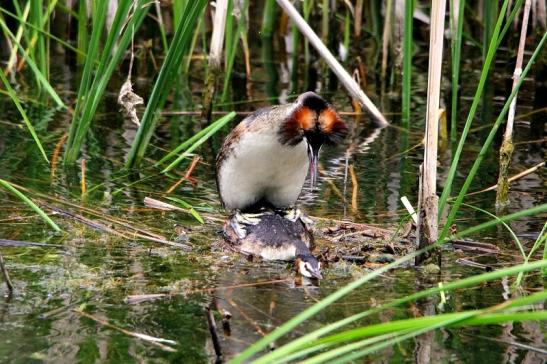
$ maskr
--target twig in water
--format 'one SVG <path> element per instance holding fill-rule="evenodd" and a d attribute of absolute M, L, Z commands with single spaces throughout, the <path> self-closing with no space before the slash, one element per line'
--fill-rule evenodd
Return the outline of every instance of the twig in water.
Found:
<path fill-rule="evenodd" d="M 545 162 L 542 162 L 513 176 L 508 179 L 508 183 L 511 183 L 536 171 L 544 166 L 545 166 Z M 469 196 L 489 191 L 494 190 L 498 187 L 498 184 L 494 185 L 482 190 L 473 192 L 466 194 L 466 196 Z"/>
<path fill-rule="evenodd" d="M 61 150 L 66 141 L 68 137 L 68 133 L 65 132 L 56 145 L 53 152 L 51 160 L 51 168 L 50 177 L 52 181 L 55 176 L 55 174 L 59 159 L 59 156 L 61 152 Z"/>
<path fill-rule="evenodd" d="M 216 322 L 210 306 L 205 307 L 205 315 L 207 320 L 209 331 L 210 332 L 216 356 L 216 363 L 222 363 L 222 351 L 217 331 Z"/>
<path fill-rule="evenodd" d="M 200 159 L 199 155 L 195 155 L 192 160 L 184 176 L 166 191 L 167 194 L 172 193 L 182 182 L 186 180 L 190 181 L 193 185 L 197 184 L 197 181 L 192 177 L 191 176 L 198 163 Z"/>
<path fill-rule="evenodd" d="M 173 345 L 177 344 L 175 341 L 151 336 L 144 334 L 133 332 L 120 327 L 114 325 L 104 320 L 98 318 L 92 315 L 78 309 L 73 309 L 72 311 L 80 315 L 90 319 L 99 324 L 126 334 L 126 335 L 140 339 L 157 347 L 163 350 L 170 352 L 176 352 L 177 350 L 169 346 L 162 344 L 167 343 Z"/>
<path fill-rule="evenodd" d="M 86 183 L 86 160 L 87 159 L 83 158 L 81 160 L 81 196 L 83 200 L 84 198 L 87 190 Z"/>
<path fill-rule="evenodd" d="M 359 212 L 358 211 L 358 181 L 354 170 L 354 166 L 353 164 L 349 166 L 349 170 L 352 182 L 352 211 L 355 213 Z"/>
<path fill-rule="evenodd" d="M 13 293 L 14 288 L 9 276 L 9 274 L 5 265 L 5 263 L 2 255 L 0 252 L 0 270 L 1 270 L 8 289 L 11 295 L 12 291 Z"/>
<path fill-rule="evenodd" d="M 0 239 L 0 246 L 4 246 L 23 247 L 27 247 L 32 246 L 41 247 L 62 248 L 66 248 L 65 246 L 57 244 L 53 244 L 43 243 L 24 241 L 12 240 L 4 239 Z"/>
<path fill-rule="evenodd" d="M 281 279 L 268 281 L 264 281 L 252 283 L 239 284 L 227 286 L 209 288 L 201 289 L 190 290 L 183 293 L 166 293 L 154 294 L 132 295 L 127 296 L 125 302 L 131 304 L 136 303 L 163 298 L 173 297 L 177 295 L 184 294 L 190 294 L 206 292 L 213 292 L 219 290 L 232 289 L 250 287 L 280 283 L 284 283 L 289 281 L 289 277 L 284 279 Z"/>

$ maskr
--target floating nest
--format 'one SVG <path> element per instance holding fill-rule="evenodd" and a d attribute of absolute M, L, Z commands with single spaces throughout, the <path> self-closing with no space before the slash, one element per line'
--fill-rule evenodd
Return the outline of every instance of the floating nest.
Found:
<path fill-rule="evenodd" d="M 346 261 L 360 265 L 373 266 L 389 263 L 413 250 L 413 245 L 409 237 L 412 227 L 410 226 L 399 234 L 394 230 L 356 223 L 319 218 L 312 218 L 316 223 L 311 226 L 298 219 L 294 222 L 274 212 L 262 215 L 259 222 L 255 225 L 246 225 L 247 234 L 244 238 L 239 236 L 231 223 L 232 217 L 227 219 L 223 227 L 224 242 L 223 247 L 229 250 L 236 251 L 250 257 L 260 257 L 270 261 L 272 255 L 268 247 L 278 249 L 282 246 L 292 246 L 294 241 L 298 240 L 305 244 L 316 258 L 324 263 Z M 294 259 L 295 251 L 282 252 L 282 256 L 272 259 L 289 260 Z"/>

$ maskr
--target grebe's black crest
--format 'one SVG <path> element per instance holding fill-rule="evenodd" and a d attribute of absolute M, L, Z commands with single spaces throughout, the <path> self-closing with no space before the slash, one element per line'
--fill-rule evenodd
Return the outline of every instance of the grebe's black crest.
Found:
<path fill-rule="evenodd" d="M 305 138 L 312 147 L 317 150 L 324 144 L 334 145 L 339 143 L 346 137 L 348 130 L 346 125 L 334 110 L 331 105 L 318 95 L 312 92 L 306 92 L 298 97 L 295 103 L 296 106 L 294 110 L 286 119 L 279 131 L 279 141 L 283 144 L 295 145 L 301 142 Z"/>

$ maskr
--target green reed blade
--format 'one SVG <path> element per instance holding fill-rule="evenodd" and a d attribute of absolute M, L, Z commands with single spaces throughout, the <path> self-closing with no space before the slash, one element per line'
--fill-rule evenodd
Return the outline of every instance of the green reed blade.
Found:
<path fill-rule="evenodd" d="M 100 14 L 106 14 L 106 9 L 101 1 L 94 12 L 93 20 L 94 22 L 92 34 L 79 92 L 78 93 L 78 100 L 71 124 L 64 163 L 69 164 L 75 163 L 98 106 L 110 79 L 114 71 L 124 57 L 135 31 L 139 28 L 150 7 L 150 3 L 145 0 L 139 0 L 135 5 L 131 0 L 120 1 L 104 46 L 99 58 L 99 62 L 96 69 L 93 68 L 95 57 L 99 56 L 98 43 L 103 30 L 104 22 L 98 18 Z M 135 8 L 133 14 L 127 19 L 131 7 Z M 91 80 L 91 74 L 95 74 L 95 78 Z"/>
<path fill-rule="evenodd" d="M 56 231 L 62 231 L 57 224 L 39 207 L 26 196 L 18 190 L 7 181 L 0 178 L 0 185 L 12 193 L 24 202 L 28 206 L 32 209 L 48 224 Z M 4 76 L 2 72 L 0 72 L 0 75 Z"/>
<path fill-rule="evenodd" d="M 170 196 L 166 196 L 165 198 L 172 201 L 177 203 L 187 210 L 196 220 L 202 224 L 206 223 L 205 222 L 203 218 L 201 216 L 194 208 L 194 207 L 182 199 Z"/>
<path fill-rule="evenodd" d="M 262 17 L 261 36 L 264 37 L 272 37 L 274 29 L 275 24 L 275 20 L 276 4 L 275 0 L 267 0 L 264 2 L 263 19 Z"/>
<path fill-rule="evenodd" d="M 451 130 L 450 135 L 451 141 L 455 142 L 457 139 L 457 112 L 459 96 L 458 91 L 460 87 L 459 82 L 460 69 L 463 26 L 464 14 L 466 0 L 458 0 L 458 10 L 455 9 L 454 0 L 451 0 L 451 12 L 457 12 L 458 15 L 457 24 L 452 26 L 452 41 L 451 45 L 452 59 L 451 65 L 452 70 L 451 81 L 452 85 L 451 106 Z M 453 19 L 452 15 L 450 19 Z"/>
<path fill-rule="evenodd" d="M 202 13 L 207 3 L 207 0 L 197 0 L 186 3 L 181 21 L 176 31 L 154 86 L 140 125 L 128 156 L 126 164 L 127 168 L 132 168 L 139 167 L 155 128 L 159 114 L 159 111 L 163 106 L 180 67 L 180 61 L 187 52 L 198 18 Z"/>
<path fill-rule="evenodd" d="M 524 250 L 523 246 L 519 239 L 515 233 L 511 228 L 511 227 L 504 222 L 500 221 L 501 225 L 503 225 L 508 231 L 518 248 L 523 258 L 526 258 L 526 254 Z M 476 210 L 485 214 L 497 220 L 501 219 L 497 216 L 487 211 L 476 206 L 464 203 L 462 203 L 462 205 Z"/>
<path fill-rule="evenodd" d="M 183 143 L 182 145 L 188 145 L 190 140 L 194 140 L 191 146 L 187 149 L 161 172 L 165 173 L 176 167 L 179 163 L 213 135 L 236 116 L 236 112 L 231 112 L 216 121 L 207 128 L 202 131 L 208 130 L 200 135 L 199 139 L 195 140 L 195 136 L 189 140 Z M 175 150 L 182 150 L 184 149 L 179 147 Z M 167 156 L 162 159 L 163 161 Z M 172 154 L 173 152 L 169 153 Z"/>
<path fill-rule="evenodd" d="M 514 87 L 510 95 L 506 101 L 502 109 L 490 132 L 469 172 L 461 189 L 450 211 L 443 228 L 439 236 L 439 240 L 442 242 L 447 235 L 450 227 L 455 218 L 457 212 L 478 170 L 478 169 L 492 142 L 498 129 L 505 117 L 512 101 L 517 94 L 523 81 L 540 53 L 547 38 L 547 32 L 545 32 L 539 43 Z M 443 196 L 445 196 L 445 190 L 447 189 L 448 185 L 443 190 Z M 457 162 L 455 158 L 452 164 L 453 165 Z M 444 206 L 440 206 L 440 210 L 441 212 Z M 460 143 L 464 138 L 463 134 Z"/>
<path fill-rule="evenodd" d="M 480 77 L 479 83 L 476 90 L 469 113 L 456 150 L 453 156 L 446 181 L 439 201 L 439 215 L 441 215 L 444 210 L 447 200 L 450 196 L 451 190 L 458 164 L 463 148 L 477 109 L 483 93 L 493 59 L 497 49 L 500 30 L 508 4 L 509 0 L 504 0 L 503 4 L 490 41 L 490 45 L 484 62 Z"/>
<path fill-rule="evenodd" d="M 404 24 L 403 47 L 403 64 L 402 103 L 402 125 L 407 128 L 408 126 L 410 115 L 411 93 L 411 81 L 412 59 L 413 26 L 414 0 L 405 0 L 404 5 Z"/>

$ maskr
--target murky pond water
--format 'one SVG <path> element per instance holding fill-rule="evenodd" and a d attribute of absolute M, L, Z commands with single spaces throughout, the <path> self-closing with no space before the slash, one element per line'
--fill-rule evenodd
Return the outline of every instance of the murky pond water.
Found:
<path fill-rule="evenodd" d="M 197 151 L 202 158 L 193 174 L 196 183 L 183 182 L 171 195 L 188 201 L 205 219 L 203 226 L 187 213 L 158 211 L 144 205 L 144 197 L 161 198 L 183 174 L 188 163 L 182 164 L 177 173 L 167 177 L 150 165 L 199 128 L 198 117 L 165 115 L 150 146 L 146 168 L 139 174 L 129 174 L 121 168 L 137 127 L 122 117 L 114 100 L 122 78 L 112 81 L 111 92 L 101 107 L 81 156 L 86 160 L 87 195 L 81 196 L 81 168 L 64 169 L 59 165 L 47 167 L 24 129 L 8 98 L 0 95 L 0 177 L 28 189 L 27 193 L 53 216 L 65 232 L 55 234 L 33 212 L 10 195 L 0 192 L 0 239 L 45 243 L 54 245 L 17 247 L 0 245 L 15 286 L 14 296 L 8 296 L 5 286 L 0 284 L 0 361 L 8 363 L 39 362 L 205 362 L 213 360 L 214 354 L 203 308 L 212 302 L 231 313 L 230 330 L 220 334 L 225 357 L 234 355 L 305 308 L 362 274 L 364 268 L 356 264 L 339 262 L 328 267 L 319 286 L 298 284 L 290 263 L 251 262 L 217 248 L 224 216 L 216 193 L 213 166 L 215 153 L 230 128 L 225 128 Z M 406 196 L 416 204 L 418 165 L 423 157 L 419 146 L 423 133 L 425 79 L 416 74 L 414 112 L 408 131 L 398 127 L 398 94 L 385 96 L 381 106 L 395 126 L 376 130 L 366 117 L 344 116 L 352 126 L 352 134 L 343 146 L 323 151 L 322 174 L 318 191 L 303 191 L 301 207 L 313 217 L 394 226 L 406 215 L 399 197 Z M 408 341 L 370 357 L 369 362 L 412 362 L 426 354 L 434 362 L 545 362 L 547 356 L 517 343 L 545 350 L 544 327 L 536 322 L 500 326 L 443 330 Z M 492 228 L 475 238 L 500 246 L 502 252 L 497 257 L 445 251 L 441 276 L 432 281 L 414 268 L 399 269 L 368 283 L 293 331 L 293 337 L 375 305 L 428 287 L 439 279 L 446 281 L 481 272 L 481 268 L 471 268 L 455 263 L 459 257 L 498 267 L 521 258 L 508 233 L 500 228 Z M 277 95 L 270 103 L 286 102 L 291 89 L 306 91 L 302 82 L 292 85 L 288 76 L 286 59 L 280 53 L 272 67 L 257 44 L 253 51 L 253 97 L 257 102 L 235 103 L 221 107 L 226 110 L 250 111 L 269 103 L 268 98 Z M 28 103 L 27 107 L 50 156 L 67 130 L 70 117 L 66 112 Z M 450 294 L 444 312 L 489 306 L 502 301 L 508 285 L 499 282 Z M 512 162 L 512 175 L 541 162 L 546 155 L 526 116 L 516 126 L 517 147 Z M 545 202 L 545 168 L 512 184 L 510 213 Z M 362 324 L 411 317 L 417 312 L 434 312 L 439 299 L 421 301 L 371 318 Z M 519 220 L 510 224 L 528 249 L 536 238 L 547 216 L 541 215 Z M 198 110 L 202 69 L 196 62 L 196 73 L 187 82 L 184 103 L 172 106 L 172 110 Z M 457 183 L 459 187 L 485 136 L 485 128 L 472 131 L 465 148 Z M 492 151 L 485 160 L 472 190 L 479 190 L 496 183 L 498 154 Z M 68 65 L 55 65 L 53 84 L 72 100 L 76 75 Z M 478 75 L 475 70 L 477 50 L 468 50 L 470 62 L 464 70 L 462 95 L 471 95 Z M 340 88 L 320 91 L 340 112 L 352 111 L 346 93 Z M 123 330 L 176 341 L 174 353 L 133 336 Z M 472 226 L 488 218 L 473 210 L 465 208 L 459 216 L 458 227 Z M 467 202 L 492 211 L 495 191 L 470 196 Z M 531 80 L 520 97 L 519 114 L 530 112 L 534 92 Z M 350 178 L 344 187 L 346 159 L 356 172 L 356 210 L 350 203 L 354 186 Z M 450 143 L 440 149 L 440 176 L 446 176 L 451 153 Z M 145 239 L 141 235 L 191 245 L 191 251 Z M 129 296 L 161 293 L 166 297 L 133 302 Z M 136 83 L 137 92 L 145 95 L 151 84 L 143 76 Z M 541 280 L 532 276 L 527 283 L 528 289 L 541 289 Z M 423 69 L 426 55 L 416 55 L 416 70 Z M 465 118 L 470 99 L 463 97 L 461 117 Z M 81 308 L 103 324 L 78 313 Z M 497 98 L 492 109 L 498 110 L 501 102 Z M 494 84 L 505 82 L 497 75 Z"/>

